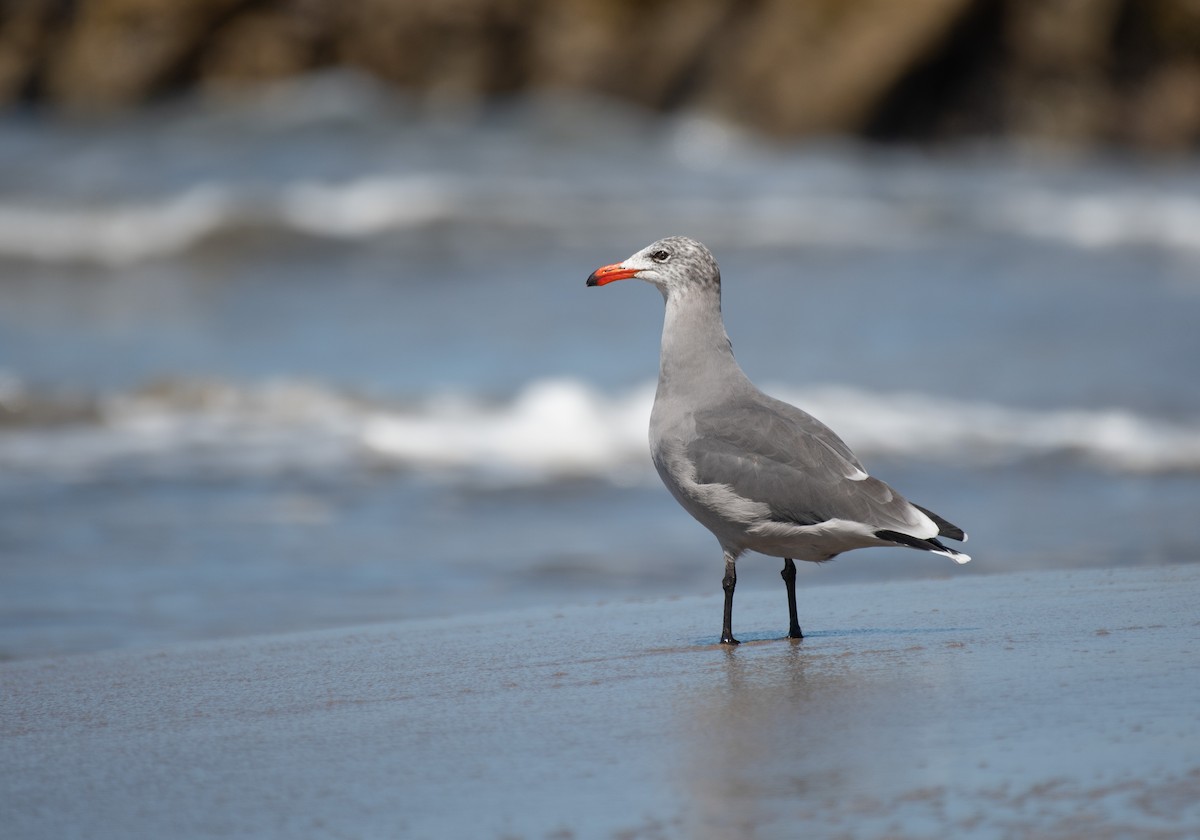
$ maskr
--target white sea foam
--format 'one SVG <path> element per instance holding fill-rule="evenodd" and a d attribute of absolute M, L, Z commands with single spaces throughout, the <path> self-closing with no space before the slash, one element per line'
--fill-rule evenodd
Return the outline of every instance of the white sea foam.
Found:
<path fill-rule="evenodd" d="M 635 241 L 666 219 L 723 247 L 770 244 L 774 246 L 891 247 L 978 235 L 1058 242 L 1080 248 L 1150 247 L 1192 254 L 1200 253 L 1200 199 L 1184 189 L 1151 188 L 1118 183 L 1106 189 L 1056 188 L 1027 183 L 996 184 L 970 174 L 928 180 L 919 191 L 906 189 L 903 172 L 877 171 L 883 187 L 877 190 L 849 168 L 819 179 L 803 171 L 785 172 L 772 180 L 753 167 L 744 182 L 708 190 L 687 179 L 655 181 L 631 206 L 628 185 L 582 171 L 569 181 L 549 175 L 461 174 L 446 170 L 368 172 L 338 180 L 305 178 L 251 187 L 234 181 L 197 184 L 164 195 L 78 202 L 46 195 L 25 202 L 12 197 L 0 204 L 0 256 L 43 262 L 91 263 L 118 266 L 183 254 L 218 236 L 247 230 L 351 241 L 448 224 L 468 229 L 549 233 L 568 240 L 581 230 L 626 236 Z"/>
<path fill-rule="evenodd" d="M 654 480 L 647 453 L 646 429 L 654 387 L 648 384 L 613 396 L 571 378 L 533 382 L 505 401 L 460 394 L 438 394 L 410 403 L 355 397 L 312 383 L 280 382 L 249 386 L 186 381 L 101 400 L 94 412 L 67 422 L 13 424 L 0 430 L 0 467 L 8 470 L 86 476 L 110 470 L 241 473 L 342 469 L 373 463 L 474 480 L 490 477 L 507 481 L 540 482 L 581 475 L 623 483 Z M 864 460 L 882 456 L 973 466 L 1055 457 L 1120 473 L 1200 472 L 1200 422 L 1174 423 L 1124 410 L 1027 410 L 914 394 L 881 394 L 846 387 L 774 388 L 776 395 L 803 407 L 837 430 Z M 32 399 L 27 392 L 9 388 L 7 400 Z"/>
<path fill-rule="evenodd" d="M 861 454 L 879 453 L 892 456 L 945 460 L 971 464 L 998 463 L 1029 458 L 1060 456 L 1086 462 L 1098 467 L 1125 472 L 1200 471 L 1200 419 L 1183 425 L 1121 409 L 1088 410 L 1078 409 L 1033 410 L 962 401 L 914 393 L 880 394 L 842 387 L 821 387 L 801 390 L 783 390 L 779 396 L 801 406 L 837 430 Z"/>
<path fill-rule="evenodd" d="M 1200 252 L 1200 198 L 1189 195 L 1132 190 L 1067 194 L 1038 189 L 1009 194 L 983 210 L 984 222 L 990 220 L 1000 230 L 1032 238 L 1058 241 L 1089 249 L 1128 246 L 1143 246 L 1185 251 Z"/>
<path fill-rule="evenodd" d="M 455 178 L 422 175 L 409 177 L 366 177 L 339 184 L 305 182 L 286 188 L 280 197 L 279 214 L 281 219 L 296 230 L 313 235 L 341 238 L 358 238 L 425 225 L 441 220 L 463 219 L 470 213 L 471 197 L 461 189 Z"/>
<path fill-rule="evenodd" d="M 11 201 L 0 205 L 0 255 L 46 262 L 75 262 L 123 265 L 187 251 L 208 235 L 242 224 L 244 215 L 236 196 L 227 190 L 213 186 L 196 186 L 161 200 L 84 206 L 56 205 L 47 202 L 20 204 Z"/>
<path fill-rule="evenodd" d="M 362 428 L 363 444 L 379 457 L 400 462 L 440 467 L 521 471 L 526 474 L 549 475 L 575 474 L 602 475 L 624 481 L 639 474 L 647 449 L 647 426 L 654 388 L 647 386 L 615 397 L 607 396 L 575 380 L 543 380 L 527 386 L 512 401 L 491 407 L 461 398 L 431 399 L 420 413 L 372 412 Z"/>

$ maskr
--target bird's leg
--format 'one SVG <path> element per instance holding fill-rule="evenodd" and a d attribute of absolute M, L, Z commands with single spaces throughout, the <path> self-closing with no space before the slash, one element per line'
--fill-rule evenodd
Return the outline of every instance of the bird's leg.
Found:
<path fill-rule="evenodd" d="M 795 639 L 804 638 L 798 622 L 797 607 L 795 588 L 796 577 L 797 573 L 795 565 L 791 558 L 785 558 L 781 576 L 784 580 L 787 591 L 789 614 L 789 628 L 788 637 Z"/>
<path fill-rule="evenodd" d="M 734 558 L 727 554 L 725 558 L 725 574 L 722 581 L 722 587 L 725 595 L 724 606 L 723 626 L 720 640 L 721 644 L 736 645 L 740 643 L 733 635 L 731 627 L 733 598 L 736 585 L 736 562 Z"/>

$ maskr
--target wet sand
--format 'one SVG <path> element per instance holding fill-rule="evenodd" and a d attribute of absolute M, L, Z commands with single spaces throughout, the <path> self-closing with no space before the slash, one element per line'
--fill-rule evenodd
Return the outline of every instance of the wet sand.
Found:
<path fill-rule="evenodd" d="M 0 806 L 6 838 L 314 837 L 645 838 L 919 837 L 1182 838 L 1200 835 L 1200 564 L 1183 566 L 962 577 L 936 581 L 819 587 L 800 593 L 804 641 L 777 638 L 786 629 L 784 591 L 739 593 L 734 627 L 745 643 L 732 651 L 714 644 L 720 620 L 719 598 L 620 603 L 387 625 L 0 664 Z"/>

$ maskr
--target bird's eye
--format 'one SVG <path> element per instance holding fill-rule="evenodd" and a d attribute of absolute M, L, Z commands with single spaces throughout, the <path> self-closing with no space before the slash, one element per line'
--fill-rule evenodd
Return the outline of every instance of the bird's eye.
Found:
<path fill-rule="evenodd" d="M 650 258 L 655 261 L 662 263 L 667 261 L 670 257 L 669 252 L 660 249 L 655 251 L 650 254 Z"/>

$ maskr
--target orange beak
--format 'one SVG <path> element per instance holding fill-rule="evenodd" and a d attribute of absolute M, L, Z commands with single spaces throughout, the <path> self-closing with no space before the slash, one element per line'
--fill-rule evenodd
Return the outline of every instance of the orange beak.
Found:
<path fill-rule="evenodd" d="M 587 287 L 602 286 L 614 281 L 632 278 L 636 276 L 638 270 L 626 268 L 619 264 L 611 264 L 596 269 L 588 278 L 586 283 Z"/>

